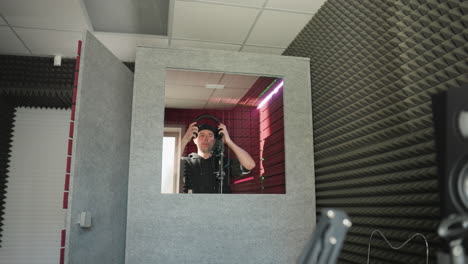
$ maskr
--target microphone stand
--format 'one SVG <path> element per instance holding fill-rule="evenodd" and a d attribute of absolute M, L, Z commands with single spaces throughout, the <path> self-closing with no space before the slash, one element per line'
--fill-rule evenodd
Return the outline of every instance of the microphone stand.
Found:
<path fill-rule="evenodd" d="M 445 239 L 449 242 L 450 250 L 450 262 L 453 264 L 465 264 L 465 252 L 463 246 L 463 241 L 466 236 L 468 236 L 468 215 L 451 215 L 442 221 L 438 228 L 438 232 L 439 236 Z"/>
<path fill-rule="evenodd" d="M 225 174 L 224 170 L 222 169 L 224 168 L 223 164 L 224 156 L 224 144 L 221 137 L 222 137 L 222 134 L 219 140 L 219 146 L 216 148 L 215 153 L 215 157 L 217 157 L 219 158 L 218 163 L 219 169 L 215 174 L 218 180 L 220 181 L 219 186 L 220 186 L 219 193 L 223 194 L 223 185 Z"/>

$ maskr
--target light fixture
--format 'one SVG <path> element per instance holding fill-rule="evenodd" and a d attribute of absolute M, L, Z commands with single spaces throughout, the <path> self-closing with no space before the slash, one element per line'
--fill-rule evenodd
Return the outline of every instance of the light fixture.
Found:
<path fill-rule="evenodd" d="M 272 96 L 276 93 L 277 93 L 280 88 L 283 87 L 284 83 L 284 82 L 282 79 L 281 81 L 270 94 L 268 94 L 258 106 L 257 109 L 260 109 L 264 104 L 270 100 L 271 100 Z"/>
<path fill-rule="evenodd" d="M 253 177 L 249 177 L 247 178 L 241 179 L 234 182 L 234 184 L 236 184 L 248 181 L 253 180 Z"/>
<path fill-rule="evenodd" d="M 207 84 L 206 83 L 205 88 L 210 89 L 224 89 L 224 85 L 218 84 Z"/>
<path fill-rule="evenodd" d="M 56 66 L 61 66 L 61 59 L 62 59 L 60 55 L 55 55 L 54 58 L 53 65 Z"/>

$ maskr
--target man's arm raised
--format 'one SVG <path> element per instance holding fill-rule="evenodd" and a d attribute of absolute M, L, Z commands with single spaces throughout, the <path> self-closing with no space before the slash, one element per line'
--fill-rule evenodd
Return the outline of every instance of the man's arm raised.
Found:
<path fill-rule="evenodd" d="M 256 165 L 255 162 L 248 152 L 243 149 L 234 143 L 230 137 L 226 127 L 225 125 L 221 123 L 218 127 L 219 129 L 219 133 L 224 135 L 223 136 L 223 142 L 228 145 L 228 146 L 235 154 L 240 163 L 244 168 L 248 170 L 252 170 Z"/>
<path fill-rule="evenodd" d="M 182 138 L 181 143 L 181 156 L 184 152 L 185 148 L 190 141 L 194 138 L 196 137 L 196 133 L 198 133 L 198 127 L 196 126 L 197 122 L 192 122 L 187 129 L 185 134 Z"/>

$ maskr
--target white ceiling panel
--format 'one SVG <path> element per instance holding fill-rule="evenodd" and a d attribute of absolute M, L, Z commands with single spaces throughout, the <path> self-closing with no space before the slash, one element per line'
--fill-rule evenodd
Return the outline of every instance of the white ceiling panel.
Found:
<path fill-rule="evenodd" d="M 29 51 L 28 51 L 17 37 L 11 30 L 9 27 L 5 26 L 0 26 L 0 37 L 1 41 L 0 48 L 0 54 L 16 54 L 20 55 L 25 54 L 30 55 Z"/>
<path fill-rule="evenodd" d="M 227 104 L 220 101 L 221 102 L 209 102 L 205 105 L 204 109 L 209 109 L 226 110 L 230 110 L 232 109 L 237 105 L 233 104 Z"/>
<path fill-rule="evenodd" d="M 165 101 L 165 107 L 168 108 L 174 108 L 193 109 L 204 109 L 206 102 L 205 100 L 182 100 L 166 98 Z"/>
<path fill-rule="evenodd" d="M 194 41 L 189 40 L 185 40 L 173 39 L 171 42 L 171 47 L 178 48 L 182 48 L 187 47 L 192 48 L 213 49 L 218 50 L 237 51 L 240 49 L 241 45 L 229 44 L 210 42 Z"/>
<path fill-rule="evenodd" d="M 15 28 L 15 30 L 20 37 L 34 54 L 35 55 L 60 55 L 66 57 L 75 57 L 77 53 L 78 42 L 82 37 L 82 32 L 74 32 L 51 30 L 42 30 L 23 28 Z"/>
<path fill-rule="evenodd" d="M 137 46 L 158 47 L 164 48 L 168 47 L 168 39 L 164 38 L 125 34 L 108 33 L 100 32 L 95 32 L 94 35 L 118 58 L 123 61 L 133 62 L 135 61 L 136 49 Z"/>
<path fill-rule="evenodd" d="M 88 29 L 84 15 L 80 4 L 80 0 L 42 0 L 38 1 L 34 0 L 0 0 L 0 9 L 2 14 L 9 24 L 13 26 L 61 30 L 82 31 Z"/>
<path fill-rule="evenodd" d="M 213 93 L 215 91 L 212 89 L 208 89 L 204 87 L 198 86 L 173 85 L 166 85 L 165 90 L 165 96 L 166 98 L 177 99 L 183 99 L 204 100 L 208 100 Z"/>
<path fill-rule="evenodd" d="M 169 107 L 176 108 L 191 108 L 186 105 L 193 105 L 197 109 L 232 109 L 238 102 L 249 90 L 257 80 L 259 76 L 212 72 L 193 71 L 181 70 L 166 70 L 166 92 L 165 97 Z M 209 89 L 204 86 L 207 84 L 221 84 L 225 86 L 224 89 Z M 206 107 L 200 103 L 205 101 Z"/>
<path fill-rule="evenodd" d="M 284 52 L 285 48 L 264 47 L 256 46 L 249 46 L 247 45 L 243 47 L 242 51 L 245 52 L 259 53 L 268 54 L 273 54 L 280 55 Z"/>
<path fill-rule="evenodd" d="M 236 43 L 241 44 L 247 35 L 259 11 L 258 9 L 229 6 L 211 4 L 196 2 L 185 2 L 177 1 L 174 8 L 173 31 L 173 37 L 178 38 L 198 40 L 205 40 L 221 42 Z"/>
<path fill-rule="evenodd" d="M 266 0 L 209 0 L 209 2 L 212 2 L 222 4 L 227 4 L 240 5 L 256 7 L 262 7 L 265 1 Z"/>
<path fill-rule="evenodd" d="M 100 32 L 108 32 L 134 34 L 145 34 L 167 36 L 168 22 L 168 12 L 169 0 L 85 0 L 81 0 L 84 4 L 94 29 Z"/>
<path fill-rule="evenodd" d="M 317 11 L 323 4 L 326 0 L 290 0 L 286 1 L 282 0 L 269 0 L 266 7 L 269 8 L 298 11 L 301 12 L 316 13 Z"/>
<path fill-rule="evenodd" d="M 252 86 L 258 78 L 258 76 L 249 75 L 229 74 L 225 74 L 219 83 L 225 86 L 225 88 L 244 89 L 248 89 L 252 87 Z"/>
<path fill-rule="evenodd" d="M 286 48 L 313 16 L 311 15 L 265 10 L 261 15 L 248 39 L 246 44 L 275 47 L 282 48 Z"/>
<path fill-rule="evenodd" d="M 204 86 L 207 84 L 218 84 L 224 73 L 216 72 L 190 71 L 177 70 L 166 70 L 166 85 L 174 85 L 197 86 Z"/>
<path fill-rule="evenodd" d="M 237 103 L 245 94 L 248 90 L 249 89 L 222 89 L 218 90 L 215 90 L 213 94 L 210 99 L 210 101 L 215 101 L 219 100 L 220 102 L 233 104 L 237 104 Z"/>

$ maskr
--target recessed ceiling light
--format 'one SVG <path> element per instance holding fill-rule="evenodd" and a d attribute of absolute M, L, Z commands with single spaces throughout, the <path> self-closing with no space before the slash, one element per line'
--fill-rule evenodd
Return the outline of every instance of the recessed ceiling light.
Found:
<path fill-rule="evenodd" d="M 205 87 L 209 89 L 224 89 L 224 85 L 218 84 L 206 84 Z"/>

